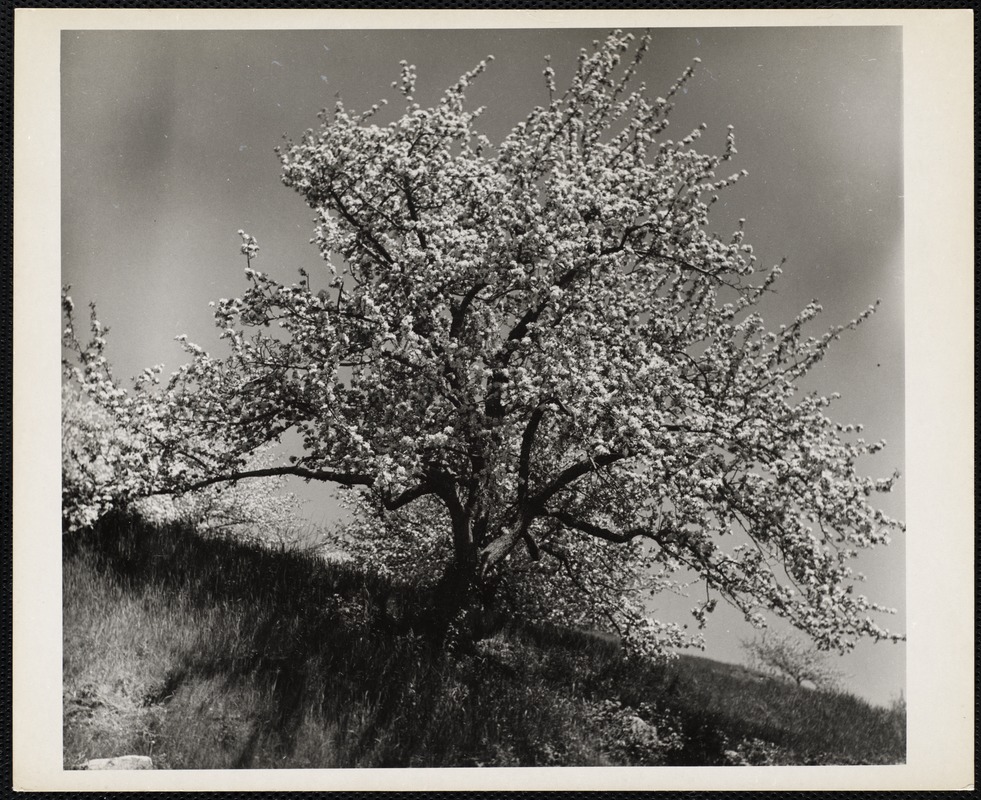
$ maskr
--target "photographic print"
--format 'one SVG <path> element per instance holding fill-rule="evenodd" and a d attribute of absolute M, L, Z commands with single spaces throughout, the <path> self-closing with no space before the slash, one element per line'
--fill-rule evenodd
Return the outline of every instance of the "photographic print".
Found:
<path fill-rule="evenodd" d="M 60 464 L 61 772 L 70 773 L 226 771 L 333 771 L 368 789 L 379 768 L 487 773 L 513 783 L 543 767 L 601 767 L 653 789 L 664 767 L 717 767 L 773 782 L 789 767 L 904 767 L 911 762 L 907 726 L 908 261 L 904 163 L 904 28 L 898 24 L 679 26 L 602 23 L 566 27 L 339 27 L 162 29 L 65 27 L 58 31 L 60 164 Z"/>

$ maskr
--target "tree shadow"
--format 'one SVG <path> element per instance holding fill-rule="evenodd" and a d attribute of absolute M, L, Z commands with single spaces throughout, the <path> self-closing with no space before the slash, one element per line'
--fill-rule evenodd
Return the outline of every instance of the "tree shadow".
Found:
<path fill-rule="evenodd" d="M 294 753 L 305 716 L 311 712 L 344 714 L 346 709 L 360 708 L 366 716 L 359 734 L 343 745 L 350 758 L 361 761 L 375 746 L 377 737 L 401 711 L 410 684 L 417 689 L 423 667 L 438 655 L 425 620 L 427 605 L 433 601 L 426 593 L 397 585 L 347 565 L 317 561 L 304 554 L 287 551 L 264 551 L 226 539 L 206 538 L 179 526 L 154 526 L 132 517 L 118 514 L 106 516 L 91 530 L 64 538 L 64 558 L 84 557 L 136 593 L 156 588 L 205 615 L 216 610 L 243 621 L 235 632 L 202 633 L 162 683 L 147 692 L 145 704 L 167 704 L 182 685 L 195 679 L 220 681 L 223 686 L 246 685 L 259 690 L 264 712 L 256 715 L 242 747 L 230 766 L 247 769 L 255 764 L 262 748 L 273 742 L 278 755 L 289 757 Z"/>

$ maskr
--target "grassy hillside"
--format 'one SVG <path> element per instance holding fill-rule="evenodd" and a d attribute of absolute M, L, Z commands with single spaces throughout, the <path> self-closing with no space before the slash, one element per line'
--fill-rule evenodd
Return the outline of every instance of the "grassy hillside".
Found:
<path fill-rule="evenodd" d="M 664 666 L 627 658 L 614 643 L 572 631 L 516 625 L 481 643 L 476 654 L 451 658 L 429 646 L 423 625 L 411 625 L 411 609 L 425 608 L 417 593 L 340 564 L 326 564 L 296 553 L 276 553 L 200 536 L 177 527 L 159 529 L 130 519 L 106 519 L 97 529 L 64 541 L 64 762 L 70 768 L 87 759 L 124 754 L 150 755 L 158 768 L 619 765 L 826 764 L 900 763 L 905 755 L 905 715 L 873 707 L 852 696 L 806 691 L 734 666 L 686 656 Z"/>

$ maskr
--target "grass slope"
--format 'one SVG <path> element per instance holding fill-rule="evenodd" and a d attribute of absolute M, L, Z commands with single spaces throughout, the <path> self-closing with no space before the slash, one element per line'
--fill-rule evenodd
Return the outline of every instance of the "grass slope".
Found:
<path fill-rule="evenodd" d="M 901 763 L 905 753 L 905 715 L 900 711 L 875 708 L 852 696 L 806 691 L 734 666 L 688 656 L 663 666 L 627 658 L 614 643 L 572 631 L 536 626 L 513 626 L 480 644 L 478 654 L 452 658 L 430 646 L 422 626 L 408 627 L 405 609 L 426 607 L 417 593 L 342 564 L 325 564 L 297 553 L 273 552 L 200 536 L 178 527 L 156 528 L 131 519 L 110 518 L 91 531 L 64 541 L 64 763 L 68 769 L 87 759 L 125 754 L 150 755 L 158 768 L 203 768 L 611 765 L 842 764 Z"/>

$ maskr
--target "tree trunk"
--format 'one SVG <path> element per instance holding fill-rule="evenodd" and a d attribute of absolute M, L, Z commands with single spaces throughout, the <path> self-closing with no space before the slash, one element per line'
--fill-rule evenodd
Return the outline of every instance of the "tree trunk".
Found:
<path fill-rule="evenodd" d="M 462 518 L 453 521 L 454 557 L 437 585 L 434 600 L 434 622 L 437 641 L 446 648 L 461 653 L 472 652 L 477 641 L 493 632 L 490 622 L 493 600 L 493 587 L 482 579 L 480 555 L 472 536 L 472 523 L 470 519 Z"/>
<path fill-rule="evenodd" d="M 462 655 L 473 653 L 476 642 L 489 633 L 487 598 L 474 566 L 451 563 L 437 585 L 434 601 L 435 638 L 439 646 L 451 652 Z"/>

